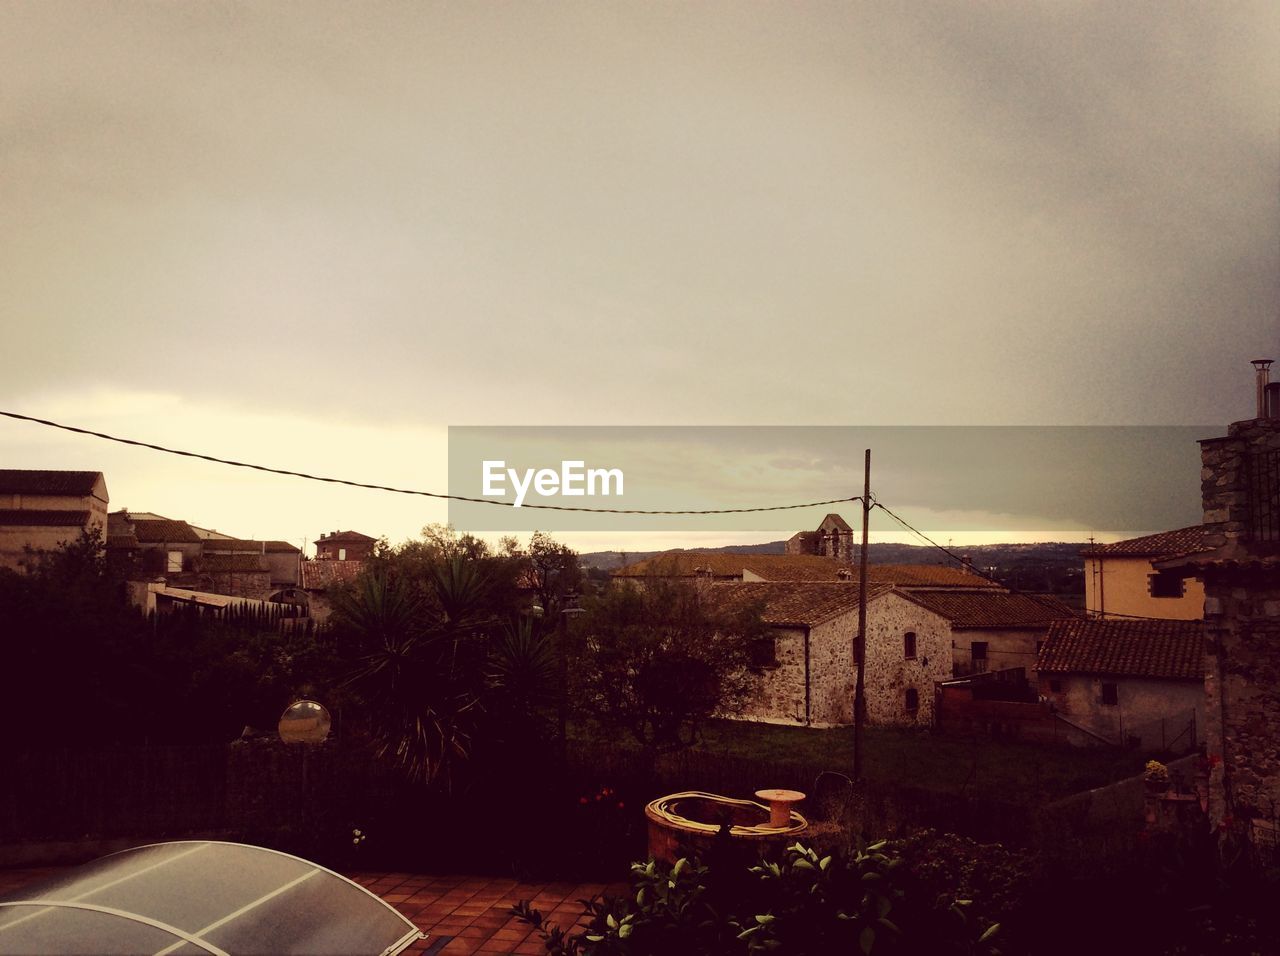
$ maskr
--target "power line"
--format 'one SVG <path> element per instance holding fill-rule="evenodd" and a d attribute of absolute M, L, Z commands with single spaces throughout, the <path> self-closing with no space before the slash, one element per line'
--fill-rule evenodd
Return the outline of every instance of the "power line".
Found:
<path fill-rule="evenodd" d="M 159 452 L 273 474 L 352 487 L 402 494 L 515 508 L 515 504 L 507 501 L 401 488 L 318 475 L 222 458 L 206 454 L 182 450 L 113 435 L 8 411 L 0 410 L 0 416 Z M 861 501 L 861 495 L 806 503 L 731 509 L 665 510 L 621 509 L 542 504 L 522 504 L 523 508 L 558 511 L 610 514 L 659 515 L 701 515 L 736 514 L 790 510 Z"/>
<path fill-rule="evenodd" d="M 1000 586 L 1011 594 L 1035 598 L 1037 595 L 1005 584 L 997 579 L 976 569 L 971 562 L 934 541 L 878 501 L 873 501 L 872 508 L 879 508 L 884 511 L 900 524 L 929 544 L 958 562 L 971 573 Z M 1100 619 L 1110 617 L 1136 620 L 1167 621 L 1176 619 L 1162 618 L 1108 611 L 1100 612 L 1096 609 L 1084 608 L 1086 614 L 1098 614 Z"/>

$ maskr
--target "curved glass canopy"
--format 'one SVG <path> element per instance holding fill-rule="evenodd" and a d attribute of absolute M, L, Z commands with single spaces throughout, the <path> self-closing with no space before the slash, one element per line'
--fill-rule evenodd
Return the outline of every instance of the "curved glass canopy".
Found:
<path fill-rule="evenodd" d="M 43 882 L 0 896 L 0 952 L 65 956 L 144 953 L 159 956 L 306 954 L 317 956 L 393 956 L 424 935 L 394 908 L 348 879 L 298 857 L 255 846 L 209 841 L 154 844 L 112 854 Z"/>

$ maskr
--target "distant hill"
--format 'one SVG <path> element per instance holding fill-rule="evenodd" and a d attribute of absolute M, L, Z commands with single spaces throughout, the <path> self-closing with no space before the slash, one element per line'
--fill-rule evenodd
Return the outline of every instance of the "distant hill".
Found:
<path fill-rule="evenodd" d="M 1087 546 L 1085 542 L 1050 542 L 1027 544 L 994 544 L 951 548 L 954 553 L 965 558 L 979 571 L 1014 589 L 1043 593 L 1083 594 L 1083 561 L 1078 553 Z M 932 546 L 891 543 L 871 543 L 868 550 L 868 562 L 874 564 L 926 564 L 948 565 L 957 563 Z M 583 568 L 605 572 L 652 557 L 660 551 L 600 551 L 579 555 Z M 718 548 L 674 549 L 705 553 L 774 554 L 786 553 L 783 540 L 760 544 L 723 546 Z"/>

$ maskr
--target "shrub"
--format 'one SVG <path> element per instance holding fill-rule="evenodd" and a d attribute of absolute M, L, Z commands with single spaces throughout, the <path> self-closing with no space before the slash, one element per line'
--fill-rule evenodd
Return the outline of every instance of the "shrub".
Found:
<path fill-rule="evenodd" d="M 653 954 L 808 954 L 993 953 L 998 927 L 971 913 L 971 903 L 953 898 L 938 905 L 913 891 L 901 858 L 884 842 L 844 855 L 823 856 L 800 844 L 789 845 L 778 861 L 761 861 L 749 866 L 736 863 L 723 838 L 705 860 L 683 858 L 670 867 L 653 862 L 632 864 L 632 896 L 585 901 L 580 928 L 568 931 L 547 922 L 540 912 L 523 902 L 513 912 L 541 932 L 549 954 L 592 956 L 647 956 Z"/>

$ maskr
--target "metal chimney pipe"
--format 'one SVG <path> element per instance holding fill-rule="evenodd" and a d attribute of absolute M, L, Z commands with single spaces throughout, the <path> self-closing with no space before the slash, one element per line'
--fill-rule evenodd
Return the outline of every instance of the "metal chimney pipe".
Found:
<path fill-rule="evenodd" d="M 1265 388 L 1265 417 L 1269 419 L 1280 419 L 1280 382 L 1271 382 Z"/>
<path fill-rule="evenodd" d="M 1256 371 L 1256 400 L 1257 418 L 1268 418 L 1266 402 L 1266 389 L 1269 382 L 1269 371 L 1274 359 L 1254 359 L 1252 363 Z"/>

